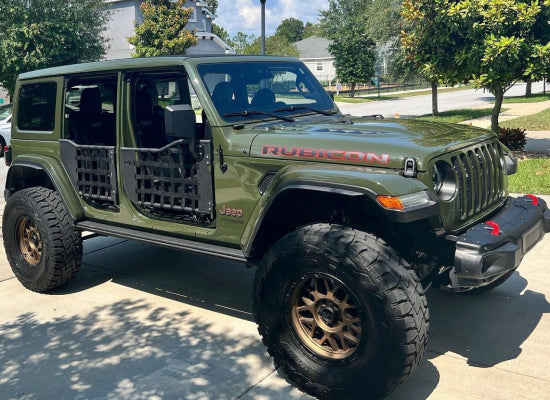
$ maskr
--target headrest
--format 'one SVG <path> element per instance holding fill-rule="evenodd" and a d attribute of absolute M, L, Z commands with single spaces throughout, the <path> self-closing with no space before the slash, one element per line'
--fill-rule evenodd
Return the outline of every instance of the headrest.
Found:
<path fill-rule="evenodd" d="M 80 112 L 86 114 L 97 114 L 101 113 L 102 106 L 102 102 L 101 95 L 99 88 L 95 87 L 91 88 L 85 88 L 82 92 L 80 98 Z"/>

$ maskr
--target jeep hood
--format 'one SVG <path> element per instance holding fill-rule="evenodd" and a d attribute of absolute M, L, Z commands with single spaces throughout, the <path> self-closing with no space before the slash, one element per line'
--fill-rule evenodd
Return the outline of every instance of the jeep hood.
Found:
<path fill-rule="evenodd" d="M 360 118 L 352 118 L 353 124 L 335 123 L 301 123 L 297 122 L 286 125 L 258 125 L 252 129 L 262 131 L 253 138 L 250 151 L 251 157 L 272 158 L 282 158 L 307 161 L 341 163 L 370 166 L 371 167 L 402 168 L 404 159 L 411 157 L 417 159 L 419 171 L 426 170 L 428 161 L 436 156 L 476 144 L 482 141 L 495 139 L 495 135 L 490 131 L 469 126 L 410 120 L 365 121 Z"/>

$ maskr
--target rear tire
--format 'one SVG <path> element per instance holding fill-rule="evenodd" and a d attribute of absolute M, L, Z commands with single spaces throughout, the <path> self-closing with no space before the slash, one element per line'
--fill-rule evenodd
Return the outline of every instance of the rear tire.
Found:
<path fill-rule="evenodd" d="M 423 289 L 416 275 L 385 242 L 369 234 L 340 226 L 318 224 L 304 227 L 285 236 L 266 253 L 256 274 L 254 298 L 254 313 L 263 341 L 280 372 L 300 389 L 321 399 L 376 399 L 388 395 L 415 370 L 425 351 L 429 330 L 429 314 Z"/>
<path fill-rule="evenodd" d="M 21 190 L 9 197 L 4 212 L 2 229 L 6 254 L 12 269 L 19 281 L 27 288 L 36 292 L 46 292 L 61 286 L 75 276 L 81 266 L 82 256 L 82 242 L 80 232 L 75 229 L 72 219 L 58 193 L 42 187 L 34 187 Z"/>

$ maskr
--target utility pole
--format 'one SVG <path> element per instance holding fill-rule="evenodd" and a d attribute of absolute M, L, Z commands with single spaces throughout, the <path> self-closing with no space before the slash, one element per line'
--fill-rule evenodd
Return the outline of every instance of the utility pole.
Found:
<path fill-rule="evenodd" d="M 265 55 L 265 6 L 266 0 L 260 0 L 261 4 L 261 55 Z"/>

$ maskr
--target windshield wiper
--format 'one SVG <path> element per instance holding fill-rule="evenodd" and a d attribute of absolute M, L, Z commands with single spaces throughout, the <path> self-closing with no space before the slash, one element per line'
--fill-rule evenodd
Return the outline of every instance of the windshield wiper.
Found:
<path fill-rule="evenodd" d="M 292 118 L 286 117 L 263 111 L 255 110 L 252 110 L 248 111 L 239 112 L 231 113 L 227 113 L 222 116 L 227 117 L 245 116 L 246 117 L 256 115 L 264 115 L 268 116 L 289 122 L 294 122 L 296 121 Z"/>
<path fill-rule="evenodd" d="M 295 111 L 302 110 L 306 110 L 318 113 L 325 115 L 330 116 L 334 115 L 337 112 L 333 110 L 329 111 L 321 110 L 306 106 L 291 106 L 289 107 L 281 108 L 273 110 L 275 112 Z"/>

